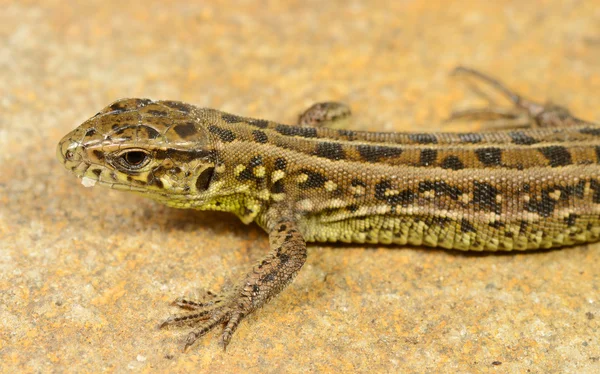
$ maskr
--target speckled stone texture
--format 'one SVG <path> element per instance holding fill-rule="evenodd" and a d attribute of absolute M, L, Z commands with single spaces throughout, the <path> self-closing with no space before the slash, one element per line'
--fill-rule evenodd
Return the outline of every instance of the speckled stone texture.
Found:
<path fill-rule="evenodd" d="M 566 105 L 583 118 L 600 122 L 600 4 L 598 0 L 464 1 L 315 1 L 225 2 L 159 1 L 129 2 L 109 0 L 78 2 L 0 1 L 0 372 L 202 371 L 207 372 L 415 372 L 589 373 L 600 371 L 600 245 L 526 254 L 480 255 L 419 248 L 310 245 L 307 263 L 293 284 L 276 299 L 242 323 L 225 353 L 218 344 L 219 331 L 212 332 L 184 354 L 181 350 L 187 329 L 157 330 L 161 320 L 176 310 L 168 302 L 201 286 L 217 291 L 241 274 L 267 250 L 267 236 L 257 226 L 245 226 L 229 215 L 171 209 L 132 195 L 98 188 L 86 189 L 55 160 L 55 146 L 62 135 L 118 97 L 142 97 L 181 100 L 245 115 L 290 122 L 312 102 L 333 99 L 349 103 L 357 115 L 356 129 L 387 130 L 467 130 L 473 125 L 443 123 L 450 110 L 481 103 L 447 75 L 455 65 L 465 64 L 495 75 L 525 95 Z"/>

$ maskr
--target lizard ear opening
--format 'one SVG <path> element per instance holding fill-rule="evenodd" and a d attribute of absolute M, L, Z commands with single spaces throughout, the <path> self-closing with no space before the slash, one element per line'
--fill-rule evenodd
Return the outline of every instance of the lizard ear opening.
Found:
<path fill-rule="evenodd" d="M 202 171 L 196 180 L 196 181 L 195 185 L 198 192 L 202 192 L 206 191 L 209 187 L 215 170 L 214 166 L 209 166 Z"/>

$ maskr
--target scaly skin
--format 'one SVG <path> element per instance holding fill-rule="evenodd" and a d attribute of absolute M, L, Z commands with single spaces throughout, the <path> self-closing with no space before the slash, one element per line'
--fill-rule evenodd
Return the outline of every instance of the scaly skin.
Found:
<path fill-rule="evenodd" d="M 173 207 L 233 212 L 245 223 L 257 222 L 269 235 L 271 250 L 232 292 L 219 296 L 208 293 L 200 300 L 177 299 L 174 304 L 192 311 L 170 317 L 163 325 L 192 324 L 197 328 L 188 335 L 185 348 L 218 324 L 226 325 L 221 339 L 226 347 L 240 320 L 282 291 L 298 272 L 306 260 L 306 241 L 317 241 L 421 245 L 466 250 L 508 251 L 559 247 L 596 241 L 600 238 L 600 126 L 577 119 L 564 108 L 537 104 L 523 99 L 490 78 L 472 70 L 457 69 L 503 92 L 516 106 L 511 110 L 484 110 L 461 112 L 458 117 L 488 117 L 514 128 L 502 131 L 474 133 L 390 133 L 358 132 L 311 126 L 333 125 L 349 117 L 350 111 L 342 104 L 324 103 L 312 107 L 300 117 L 298 127 L 269 121 L 245 118 L 180 102 L 143 99 L 122 99 L 108 106 L 63 138 L 57 149 L 59 160 L 88 186 L 97 184 L 142 194 Z M 529 129 L 517 130 L 512 126 L 524 118 Z"/>

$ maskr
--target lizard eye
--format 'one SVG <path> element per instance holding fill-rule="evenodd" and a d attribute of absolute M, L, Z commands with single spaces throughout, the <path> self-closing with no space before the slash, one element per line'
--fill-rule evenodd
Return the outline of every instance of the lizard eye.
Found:
<path fill-rule="evenodd" d="M 122 166 L 128 169 L 139 169 L 146 165 L 150 161 L 150 157 L 146 152 L 139 150 L 131 150 L 133 151 L 128 151 L 121 154 L 118 159 L 118 163 Z"/>

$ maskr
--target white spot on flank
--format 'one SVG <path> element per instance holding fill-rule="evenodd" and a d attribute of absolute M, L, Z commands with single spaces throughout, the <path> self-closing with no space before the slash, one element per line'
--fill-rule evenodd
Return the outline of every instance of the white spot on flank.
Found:
<path fill-rule="evenodd" d="M 262 189 L 257 195 L 257 197 L 263 200 L 268 200 L 270 196 L 270 194 L 269 190 L 266 189 Z"/>
<path fill-rule="evenodd" d="M 239 176 L 241 172 L 245 170 L 246 167 L 244 165 L 240 164 L 238 164 L 234 169 L 234 174 L 237 176 Z"/>
<path fill-rule="evenodd" d="M 278 194 L 271 194 L 271 199 L 274 201 L 283 201 L 285 198 L 285 193 L 280 193 Z"/>
<path fill-rule="evenodd" d="M 338 199 L 331 199 L 326 203 L 327 207 L 334 208 L 340 208 L 346 206 L 347 204 L 344 200 Z"/>
<path fill-rule="evenodd" d="M 336 183 L 331 181 L 326 181 L 328 182 L 325 182 L 324 186 L 326 190 L 331 192 L 337 189 L 337 185 Z"/>
<path fill-rule="evenodd" d="M 301 173 L 296 177 L 296 181 L 299 183 L 303 183 L 307 181 L 308 180 L 308 176 L 307 174 Z"/>
<path fill-rule="evenodd" d="M 241 184 L 237 186 L 236 185 L 235 190 L 237 192 L 245 192 L 249 190 L 249 185 L 245 184 Z"/>
<path fill-rule="evenodd" d="M 560 199 L 561 195 L 561 190 L 556 190 L 551 193 L 548 194 L 552 199 L 558 201 Z"/>
<path fill-rule="evenodd" d="M 91 187 L 95 186 L 95 185 L 97 181 L 94 179 L 87 177 L 83 177 L 81 181 L 82 185 L 85 187 Z"/>
<path fill-rule="evenodd" d="M 298 201 L 296 204 L 297 209 L 300 210 L 305 211 L 309 211 L 313 209 L 313 202 L 309 199 L 303 199 L 305 200 Z"/>
<path fill-rule="evenodd" d="M 460 197 L 459 199 L 465 204 L 468 204 L 470 201 L 470 197 L 468 193 L 463 193 Z"/>
<path fill-rule="evenodd" d="M 219 165 L 215 168 L 215 172 L 219 173 L 223 173 L 226 169 L 226 167 L 224 163 L 223 163 Z"/>
<path fill-rule="evenodd" d="M 350 188 L 350 189 L 355 196 L 360 196 L 364 195 L 366 191 L 365 192 L 365 187 L 361 186 L 354 186 Z"/>
<path fill-rule="evenodd" d="M 284 172 L 281 170 L 277 170 L 273 172 L 271 176 L 273 182 L 275 182 L 281 179 L 285 176 L 285 172 Z"/>
<path fill-rule="evenodd" d="M 265 174 L 266 170 L 264 166 L 256 166 L 258 167 L 254 168 L 253 172 L 256 177 L 261 178 L 265 176 Z"/>

